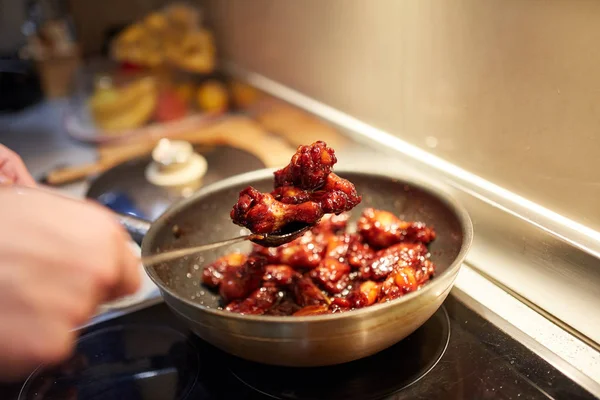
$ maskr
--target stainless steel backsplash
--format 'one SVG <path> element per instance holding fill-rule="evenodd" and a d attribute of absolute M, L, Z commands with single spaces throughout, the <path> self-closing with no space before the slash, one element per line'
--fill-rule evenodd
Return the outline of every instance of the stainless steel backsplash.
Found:
<path fill-rule="evenodd" d="M 221 53 L 225 58 L 268 77 L 397 136 L 492 182 L 596 230 L 600 230 L 600 76 L 600 1 L 474 0 L 438 1 L 368 0 L 208 0 L 204 2 L 207 21 L 216 29 Z"/>

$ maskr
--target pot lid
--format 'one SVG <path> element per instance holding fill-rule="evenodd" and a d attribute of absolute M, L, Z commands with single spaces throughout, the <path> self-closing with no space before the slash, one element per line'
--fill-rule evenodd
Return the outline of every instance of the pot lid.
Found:
<path fill-rule="evenodd" d="M 132 215 L 152 221 L 159 217 L 170 205 L 179 200 L 190 195 L 201 187 L 244 172 L 265 168 L 265 164 L 256 156 L 243 150 L 229 146 L 203 146 L 197 145 L 192 147 L 197 159 L 202 159 L 200 164 L 204 166 L 205 170 L 201 168 L 203 175 L 197 182 L 187 185 L 180 184 L 171 186 L 165 184 L 165 176 L 156 178 L 157 153 L 164 153 L 164 148 L 159 148 L 152 154 L 130 160 L 120 164 L 106 171 L 93 180 L 86 194 L 87 198 L 93 199 L 118 212 Z M 191 156 L 188 147 L 178 142 L 177 147 L 183 150 L 186 156 Z M 180 179 L 182 171 L 176 171 Z M 169 157 L 174 158 L 170 153 Z"/>

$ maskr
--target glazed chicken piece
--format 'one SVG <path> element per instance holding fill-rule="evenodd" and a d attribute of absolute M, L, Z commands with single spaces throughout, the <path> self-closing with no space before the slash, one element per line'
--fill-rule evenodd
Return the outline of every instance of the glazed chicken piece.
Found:
<path fill-rule="evenodd" d="M 420 267 L 428 253 L 427 247 L 421 243 L 400 243 L 377 252 L 371 262 L 365 265 L 360 271 L 361 279 L 383 280 L 393 271 L 398 268 L 406 266 L 414 268 Z"/>
<path fill-rule="evenodd" d="M 265 272 L 266 261 L 263 257 L 250 256 L 242 266 L 235 268 L 229 268 L 225 270 L 223 277 L 219 286 L 219 292 L 224 301 L 228 303 L 234 300 L 242 299 L 246 297 L 261 286 L 263 277 Z"/>
<path fill-rule="evenodd" d="M 254 233 L 260 234 L 271 233 L 279 230 L 286 225 L 291 223 L 316 224 L 326 214 L 340 214 L 350 210 L 360 203 L 361 199 L 352 183 L 332 173 L 326 179 L 326 184 L 319 190 L 310 194 L 287 187 L 283 189 L 277 189 L 271 194 L 262 193 L 251 186 L 240 192 L 238 201 L 231 211 L 231 217 L 234 223 L 247 228 Z"/>
<path fill-rule="evenodd" d="M 293 285 L 293 293 L 297 304 L 301 307 L 321 305 L 328 305 L 329 301 L 322 292 L 309 277 L 303 276 L 297 279 L 296 279 Z"/>
<path fill-rule="evenodd" d="M 435 272 L 435 267 L 434 263 L 429 260 L 424 260 L 420 267 L 416 269 L 415 273 L 415 277 L 417 281 L 417 283 L 421 286 L 432 278 Z"/>
<path fill-rule="evenodd" d="M 279 293 L 283 293 L 283 297 L 275 305 L 265 312 L 265 315 L 282 316 L 289 316 L 295 313 L 301 309 L 295 302 L 291 294 L 284 292 Z"/>
<path fill-rule="evenodd" d="M 325 214 L 340 214 L 349 211 L 361 202 L 362 198 L 358 194 L 354 185 L 349 181 L 340 177 L 333 173 L 330 173 L 325 180 L 325 185 L 311 194 L 311 201 L 319 204 Z"/>
<path fill-rule="evenodd" d="M 436 235 L 433 229 L 420 222 L 409 222 L 403 221 L 390 212 L 381 210 L 376 210 L 372 208 L 367 208 L 362 214 L 358 222 L 358 231 L 369 245 L 379 249 L 388 247 L 400 242 L 406 241 L 413 242 L 420 242 L 426 244 L 434 240 Z"/>
<path fill-rule="evenodd" d="M 349 300 L 348 296 L 346 297 L 334 297 L 331 299 L 331 303 L 329 307 L 329 308 L 332 313 L 341 312 L 349 310 L 353 308 L 352 302 Z"/>
<path fill-rule="evenodd" d="M 291 285 L 298 274 L 290 267 L 286 265 L 267 265 L 265 268 L 265 273 L 263 277 L 263 281 L 272 283 L 281 287 L 283 287 Z"/>
<path fill-rule="evenodd" d="M 351 270 L 350 265 L 345 262 L 345 257 L 348 249 L 349 235 L 335 235 L 332 233 L 322 233 L 326 238 L 326 246 L 323 260 L 318 267 L 310 271 L 309 275 L 313 281 L 322 287 L 330 294 L 336 294 L 341 293 L 347 287 L 350 282 L 349 274 Z"/>
<path fill-rule="evenodd" d="M 290 266 L 293 268 L 311 269 L 317 267 L 321 261 L 325 246 L 321 241 L 316 241 L 316 236 L 309 231 L 299 238 L 293 241 L 277 247 L 268 248 L 254 244 L 252 253 L 266 257 L 269 264 L 281 264 Z"/>
<path fill-rule="evenodd" d="M 319 221 L 324 214 L 322 207 L 317 203 L 310 201 L 299 204 L 287 204 L 276 200 L 272 194 L 262 193 L 252 187 L 249 187 L 240 192 L 238 201 L 231 211 L 230 215 L 233 222 L 248 229 L 255 234 L 264 234 L 276 232 L 280 230 L 286 225 L 292 223 L 301 223 L 311 225 Z"/>
<path fill-rule="evenodd" d="M 310 276 L 314 281 L 320 285 L 331 294 L 337 294 L 342 292 L 348 285 L 350 281 L 349 277 L 350 267 L 349 265 L 332 258 L 326 258 L 318 267 L 310 271 Z"/>
<path fill-rule="evenodd" d="M 331 173 L 333 166 L 337 161 L 334 150 L 328 147 L 324 141 L 318 141 L 310 145 L 299 146 L 295 154 L 293 155 L 289 165 L 279 170 L 274 173 L 275 183 L 275 189 L 284 186 L 293 186 L 303 190 L 313 191 L 323 186 L 328 175 Z"/>
<path fill-rule="evenodd" d="M 334 214 L 326 214 L 311 230 L 315 235 L 322 234 L 338 234 L 344 231 L 347 227 L 348 221 L 350 217 L 350 213 L 345 212 L 338 215 Z"/>
<path fill-rule="evenodd" d="M 310 201 L 311 197 L 311 192 L 297 188 L 293 186 L 283 186 L 273 190 L 271 194 L 275 200 L 287 204 L 295 205 L 303 203 Z"/>
<path fill-rule="evenodd" d="M 398 269 L 388 276 L 381 286 L 380 297 L 379 302 L 387 302 L 402 296 L 407 293 L 417 290 L 419 287 L 416 277 L 415 270 L 411 267 L 407 266 Z"/>
<path fill-rule="evenodd" d="M 350 210 L 360 203 L 361 199 L 352 183 L 330 172 L 336 160 L 333 149 L 327 148 L 325 142 L 316 142 L 309 146 L 300 146 L 288 166 L 274 173 L 275 187 L 272 193 L 262 193 L 250 186 L 239 193 L 239 197 L 230 214 L 232 221 L 236 224 L 247 228 L 255 234 L 266 234 L 279 231 L 288 224 L 296 223 L 314 225 L 326 214 L 340 214 Z"/>
<path fill-rule="evenodd" d="M 218 287 L 222 280 L 226 270 L 241 267 L 247 260 L 248 256 L 240 253 L 232 253 L 219 258 L 215 261 L 204 268 L 202 274 L 202 282 L 209 287 L 214 288 Z"/>
<path fill-rule="evenodd" d="M 334 256 L 338 253 L 341 258 L 346 251 L 347 245 L 342 238 L 337 238 L 331 230 L 335 226 L 333 222 L 325 222 L 324 226 L 317 225 L 313 230 L 309 231 L 299 238 L 293 241 L 274 248 L 268 248 L 255 244 L 253 247 L 254 254 L 265 256 L 270 264 L 281 264 L 290 266 L 296 269 L 312 269 L 318 267 L 325 255 Z"/>
<path fill-rule="evenodd" d="M 346 260 L 351 267 L 355 269 L 362 269 L 366 267 L 371 261 L 375 256 L 375 252 L 368 244 L 364 243 L 362 236 L 358 234 L 350 234 L 349 237 L 348 249 L 346 255 Z"/>
<path fill-rule="evenodd" d="M 324 304 L 325 305 L 312 305 L 304 307 L 294 313 L 293 316 L 310 316 L 327 314 L 331 313 L 330 309 L 328 305 Z"/>
<path fill-rule="evenodd" d="M 228 311 L 242 314 L 259 315 L 266 313 L 278 300 L 279 289 L 275 285 L 266 286 L 261 287 L 253 292 L 248 297 L 243 300 L 236 300 L 228 304 L 224 309 Z"/>
<path fill-rule="evenodd" d="M 360 308 L 369 306 L 373 304 L 378 301 L 382 285 L 383 284 L 372 281 L 365 281 L 356 286 L 352 292 L 347 296 L 347 300 L 350 308 Z"/>
<path fill-rule="evenodd" d="M 349 249 L 350 235 L 346 234 L 337 235 L 333 234 L 329 234 L 326 238 L 326 245 L 325 249 L 324 258 L 332 259 L 341 262 L 345 262 L 346 255 Z M 317 236 L 317 241 L 319 238 Z"/>

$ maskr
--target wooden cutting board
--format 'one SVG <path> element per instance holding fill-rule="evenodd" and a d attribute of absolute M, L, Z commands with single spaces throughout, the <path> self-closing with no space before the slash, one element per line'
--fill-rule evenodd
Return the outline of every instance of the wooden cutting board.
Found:
<path fill-rule="evenodd" d="M 265 95 L 260 101 L 250 107 L 247 111 L 260 125 L 265 130 L 282 137 L 295 147 L 312 143 L 316 141 L 324 141 L 331 147 L 338 150 L 348 143 L 348 139 L 331 125 L 312 115 L 296 107 L 275 98 Z"/>

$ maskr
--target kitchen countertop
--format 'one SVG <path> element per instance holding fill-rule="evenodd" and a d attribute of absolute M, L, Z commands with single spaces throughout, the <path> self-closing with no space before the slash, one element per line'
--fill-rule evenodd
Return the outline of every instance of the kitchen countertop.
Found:
<path fill-rule="evenodd" d="M 43 102 L 16 114 L 0 114 L 0 142 L 18 153 L 23 159 L 35 179 L 38 179 L 50 170 L 62 164 L 81 164 L 94 161 L 97 153 L 93 147 L 76 141 L 69 136 L 63 128 L 62 116 L 67 106 L 67 100 L 53 100 L 47 102 Z M 87 185 L 81 181 L 61 188 L 68 193 L 77 196 L 84 196 Z"/>
<path fill-rule="evenodd" d="M 468 266 L 464 266 L 455 284 L 457 289 L 477 301 L 483 309 L 478 311 L 485 314 L 491 311 L 503 321 L 507 321 L 517 329 L 517 336 L 524 334 L 535 342 L 530 347 L 543 346 L 543 350 L 537 349 L 545 359 L 559 356 L 558 363 L 567 363 L 596 383 L 600 383 L 600 357 L 597 351 L 568 333 L 519 301 Z M 20 154 L 35 178 L 41 177 L 51 169 L 61 164 L 79 164 L 95 161 L 96 153 L 93 147 L 71 139 L 63 129 L 61 116 L 66 107 L 66 100 L 53 100 L 35 106 L 19 114 L 7 115 L 0 115 L 0 142 Z M 339 166 L 386 172 L 394 171 L 403 175 L 403 170 L 408 175 L 420 174 L 408 167 L 397 157 L 380 153 L 364 144 L 351 141 L 337 153 L 340 159 Z M 88 186 L 84 181 L 61 187 L 60 190 L 76 197 L 83 197 Z"/>

